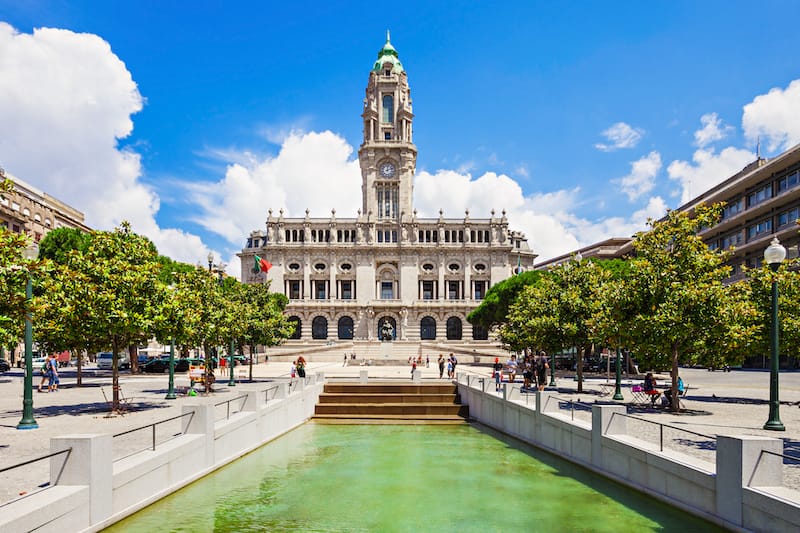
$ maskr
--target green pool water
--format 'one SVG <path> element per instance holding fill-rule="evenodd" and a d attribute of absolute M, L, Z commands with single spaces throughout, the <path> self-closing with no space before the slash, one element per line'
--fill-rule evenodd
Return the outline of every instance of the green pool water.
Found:
<path fill-rule="evenodd" d="M 491 532 L 533 531 L 554 532 L 591 531 L 612 533 L 658 531 L 717 531 L 716 527 L 637 492 L 594 475 L 570 463 L 479 426 L 347 426 L 307 424 L 111 527 L 106 531 L 133 532 L 252 532 L 256 531 L 335 532 Z"/>

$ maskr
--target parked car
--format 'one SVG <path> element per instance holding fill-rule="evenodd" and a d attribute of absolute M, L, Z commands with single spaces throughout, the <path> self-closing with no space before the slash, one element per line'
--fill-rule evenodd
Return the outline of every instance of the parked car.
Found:
<path fill-rule="evenodd" d="M 9 371 L 11 367 L 10 363 L 6 360 L 4 359 L 0 359 L 0 372 L 5 372 Z"/>
<path fill-rule="evenodd" d="M 139 372 L 156 373 L 163 373 L 168 370 L 169 366 L 169 361 L 164 359 L 158 358 L 151 358 L 144 363 L 139 365 Z"/>
<path fill-rule="evenodd" d="M 97 369 L 112 369 L 113 361 L 113 354 L 110 352 L 101 352 L 97 354 Z M 130 368 L 131 364 L 129 357 L 127 353 L 118 353 L 118 368 L 122 370 Z"/>

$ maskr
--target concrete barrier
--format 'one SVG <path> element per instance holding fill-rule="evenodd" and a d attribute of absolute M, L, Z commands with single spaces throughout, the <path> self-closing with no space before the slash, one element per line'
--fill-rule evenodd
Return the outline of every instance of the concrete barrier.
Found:
<path fill-rule="evenodd" d="M 0 513 L 0 530 L 5 533 L 30 532 L 98 531 L 257 448 L 309 420 L 324 386 L 324 376 L 311 375 L 290 390 L 287 384 L 279 384 L 269 402 L 264 391 L 246 392 L 241 410 L 216 422 L 213 399 L 199 399 L 197 404 L 183 406 L 182 435 L 157 446 L 155 450 L 148 450 L 114 461 L 112 453 L 112 437 L 108 435 L 68 435 L 51 439 L 52 452 L 71 449 L 66 462 L 58 457 L 51 458 L 51 487 L 5 504 Z"/>
<path fill-rule="evenodd" d="M 486 385 L 487 381 L 470 376 L 458 376 L 457 381 L 461 402 L 469 406 L 470 417 L 490 427 L 543 449 L 604 476 L 644 492 L 670 504 L 728 528 L 761 531 L 800 531 L 800 492 L 782 486 L 782 441 L 772 438 L 740 435 L 717 437 L 716 464 L 668 449 L 663 450 L 628 433 L 626 409 L 623 405 L 592 405 L 591 421 L 571 420 L 569 416 L 548 412 L 544 409 L 553 395 L 547 392 L 536 392 L 534 404 L 530 402 L 529 394 L 522 398 L 506 385 L 500 395 Z"/>

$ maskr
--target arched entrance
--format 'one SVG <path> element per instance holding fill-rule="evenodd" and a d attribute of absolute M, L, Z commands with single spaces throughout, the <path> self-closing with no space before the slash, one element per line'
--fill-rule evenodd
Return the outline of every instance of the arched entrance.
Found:
<path fill-rule="evenodd" d="M 478 325 L 473 325 L 473 329 L 472 336 L 473 340 L 488 340 L 488 329 L 482 326 Z"/>
<path fill-rule="evenodd" d="M 436 340 L 436 320 L 428 315 L 421 320 L 420 325 L 420 336 L 421 340 Z"/>
<path fill-rule="evenodd" d="M 449 317 L 446 323 L 446 330 L 447 340 L 462 340 L 462 324 L 461 320 L 457 317 Z"/>
<path fill-rule="evenodd" d="M 350 340 L 354 338 L 354 322 L 352 318 L 348 316 L 344 316 L 339 319 L 338 324 L 338 339 Z"/>
<path fill-rule="evenodd" d="M 380 318 L 377 325 L 377 338 L 382 341 L 386 340 L 391 341 L 396 340 L 397 336 L 397 327 L 395 319 L 391 317 L 386 316 Z M 390 338 L 386 338 L 387 334 Z"/>
<path fill-rule="evenodd" d="M 301 339 L 302 322 L 300 318 L 296 316 L 292 316 L 288 318 L 288 322 L 294 325 L 295 328 L 294 331 L 290 337 L 290 339 L 295 340 Z"/>
<path fill-rule="evenodd" d="M 328 333 L 328 322 L 326 318 L 322 316 L 318 316 L 313 319 L 312 324 L 312 339 L 327 339 Z"/>

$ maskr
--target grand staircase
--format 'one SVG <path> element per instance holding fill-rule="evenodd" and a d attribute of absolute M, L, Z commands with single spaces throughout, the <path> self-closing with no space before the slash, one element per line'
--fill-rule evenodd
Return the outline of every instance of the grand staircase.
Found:
<path fill-rule="evenodd" d="M 467 405 L 460 405 L 456 386 L 452 384 L 419 384 L 379 383 L 360 384 L 354 383 L 327 383 L 316 407 L 312 420 L 318 423 L 343 424 L 466 424 L 469 414 Z"/>

